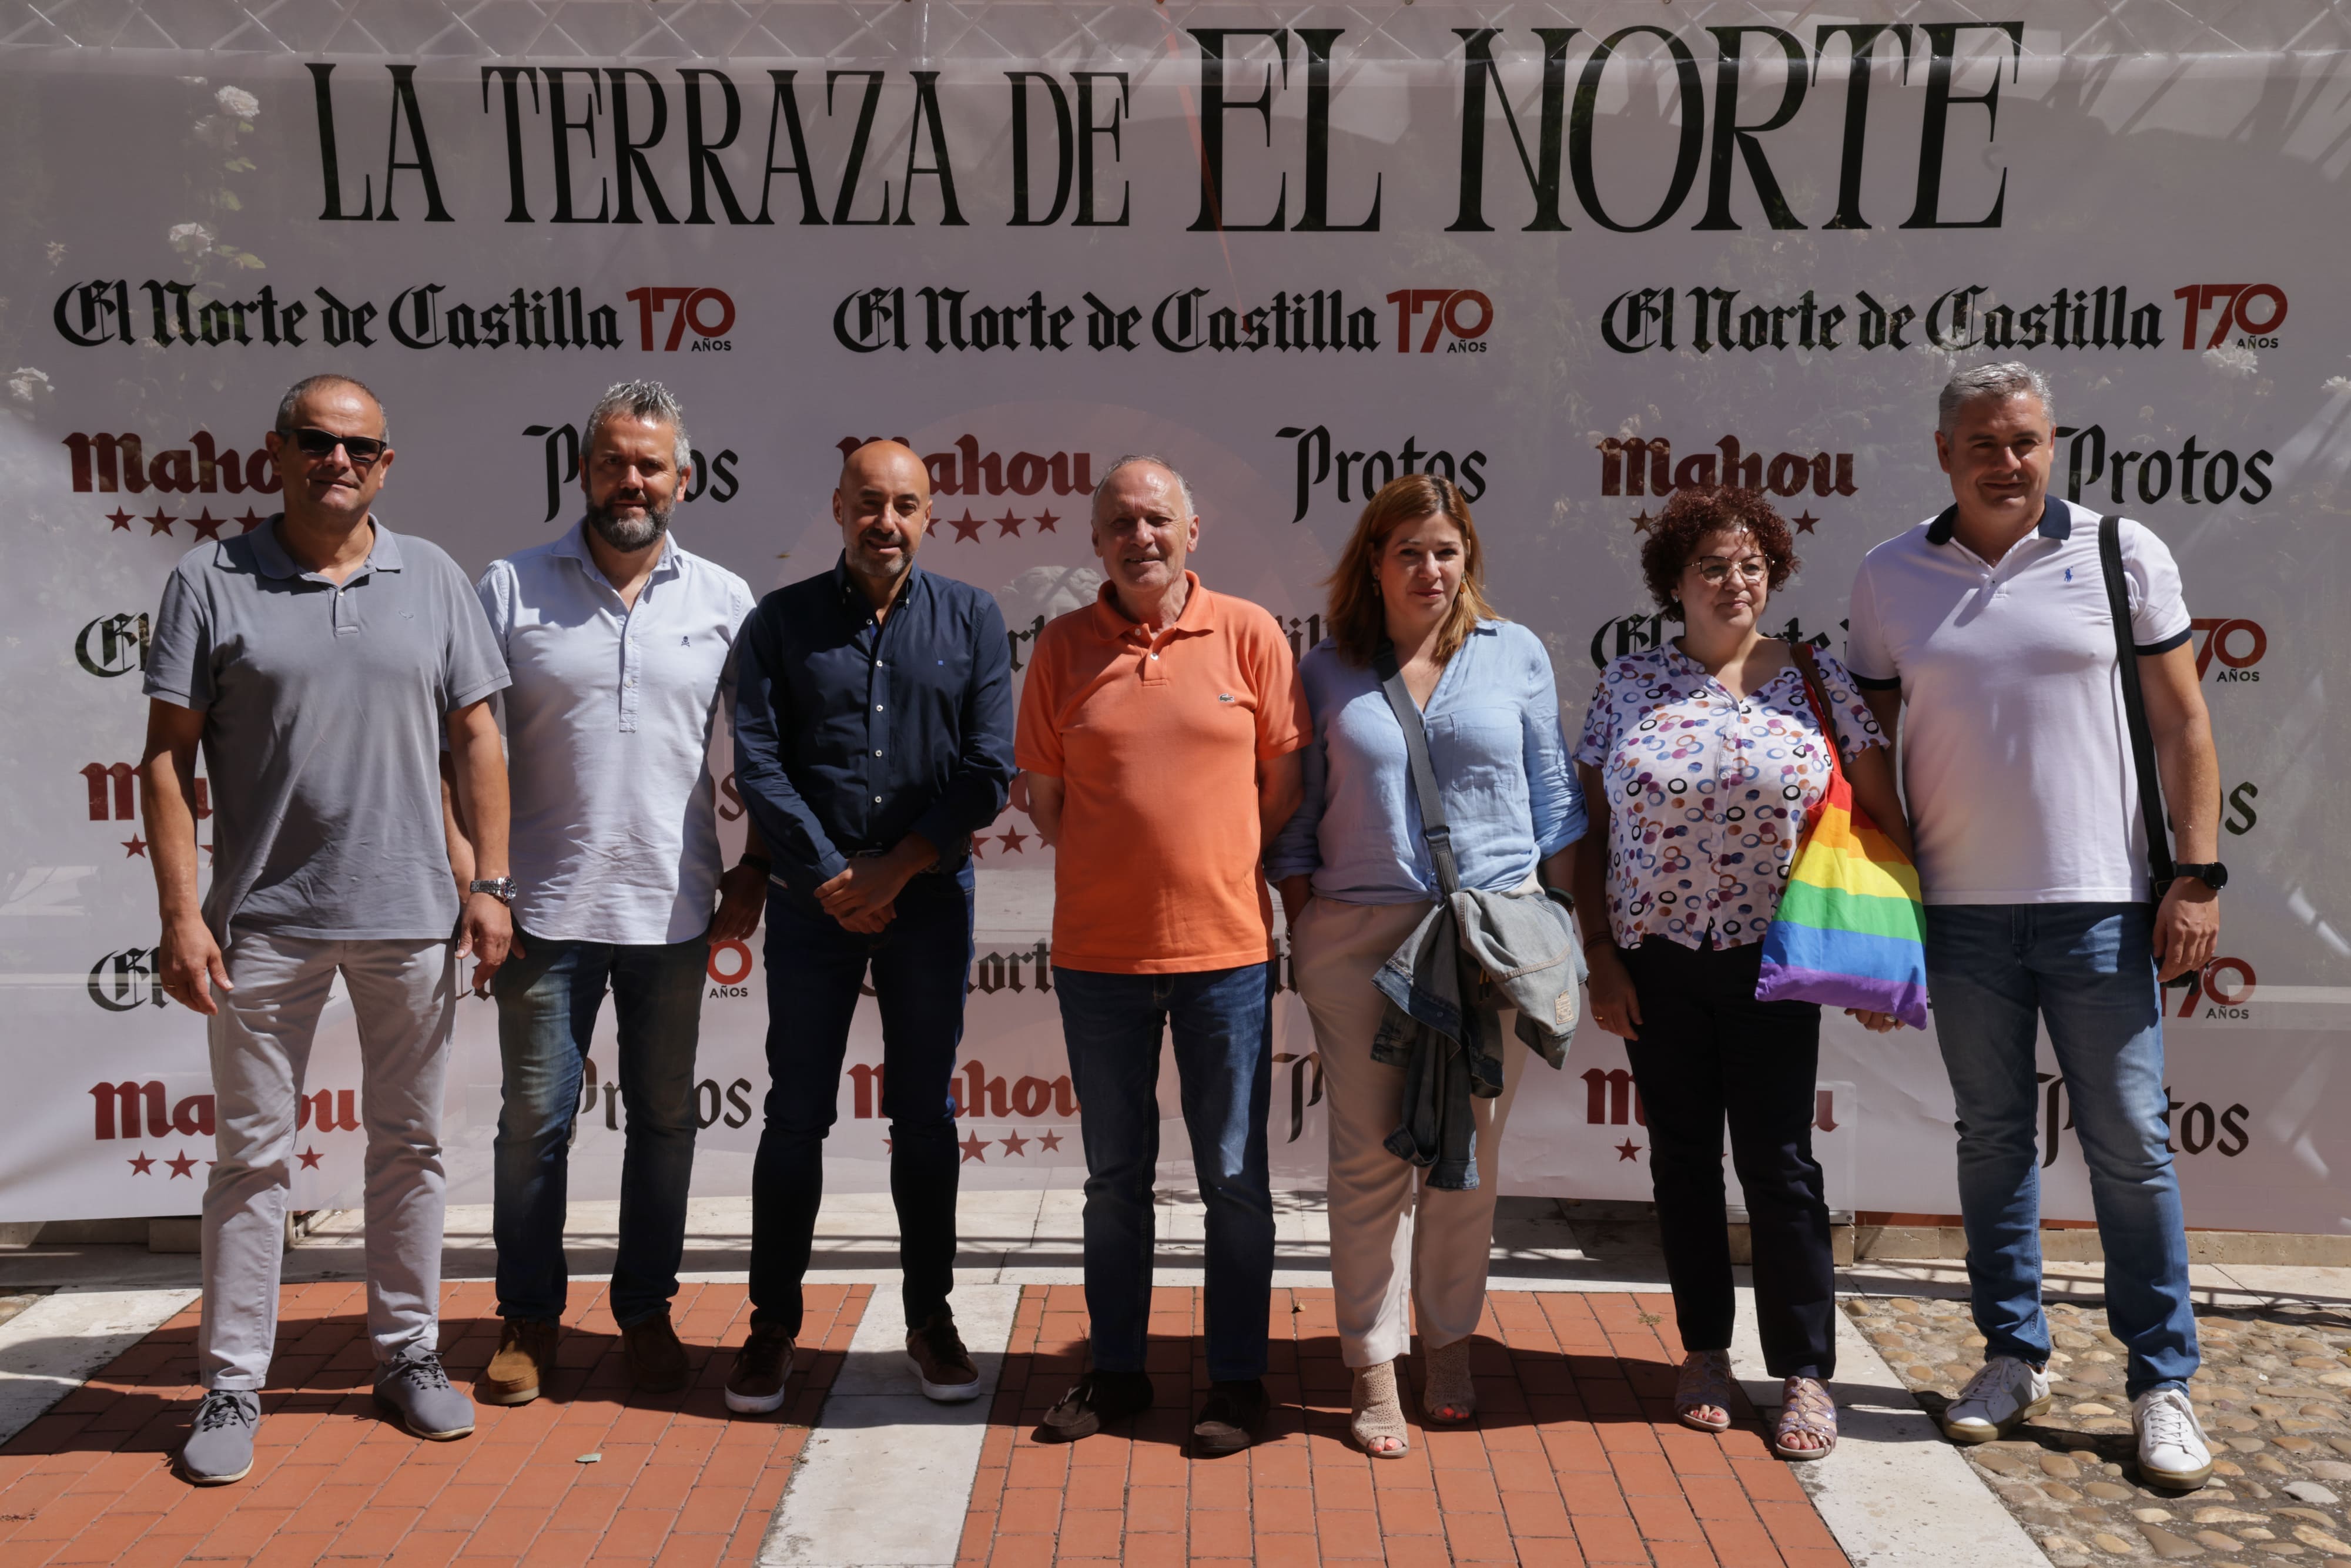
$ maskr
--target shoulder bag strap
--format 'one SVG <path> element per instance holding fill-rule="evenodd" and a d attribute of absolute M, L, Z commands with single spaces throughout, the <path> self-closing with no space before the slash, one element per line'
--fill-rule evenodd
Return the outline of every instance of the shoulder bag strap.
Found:
<path fill-rule="evenodd" d="M 1427 745 L 1422 716 L 1403 680 L 1393 644 L 1384 638 L 1374 654 L 1374 668 L 1387 701 L 1404 734 L 1415 790 L 1421 811 L 1424 831 L 1443 894 L 1448 898 L 1459 890 L 1460 883 L 1436 775 Z"/>
<path fill-rule="evenodd" d="M 2151 732 L 2147 716 L 2137 656 L 2131 625 L 2119 537 L 2119 517 L 2109 515 L 2099 519 L 2098 550 L 2116 643 L 2119 677 L 2147 844 L 2147 859 L 2152 895 L 2159 898 L 2175 875 Z"/>
<path fill-rule="evenodd" d="M 1808 642 L 1791 638 L 1791 652 L 1826 744 L 1833 779 L 1844 771 L 1839 737 L 1835 724 L 1834 709 L 1828 701 L 1821 683 L 1813 649 Z"/>

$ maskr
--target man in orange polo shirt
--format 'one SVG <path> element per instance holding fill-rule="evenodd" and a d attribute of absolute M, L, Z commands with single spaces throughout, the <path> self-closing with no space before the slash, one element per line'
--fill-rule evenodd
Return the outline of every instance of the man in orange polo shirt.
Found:
<path fill-rule="evenodd" d="M 1199 536 L 1188 486 L 1159 458 L 1127 456 L 1112 465 L 1094 491 L 1091 538 L 1108 576 L 1096 604 L 1057 618 L 1036 637 L 1020 706 L 1016 747 L 1036 826 L 1057 851 L 1053 964 L 1088 1163 L 1083 1246 L 1093 1365 L 1038 1429 L 1040 1441 L 1072 1441 L 1154 1403 L 1144 1351 L 1154 1257 L 1153 1182 L 1158 1152 L 1159 1044 L 1171 1023 L 1186 1124 L 1207 1212 L 1207 1331 L 1211 1392 L 1193 1427 L 1196 1453 L 1245 1449 L 1262 1429 L 1269 1406 L 1263 1382 L 1274 1234 L 1265 1130 L 1270 1096 L 1270 901 L 1259 863 L 1264 847 L 1302 799 L 1299 751 L 1310 737 L 1308 711 L 1288 643 L 1263 608 L 1206 590 L 1184 564 Z"/>

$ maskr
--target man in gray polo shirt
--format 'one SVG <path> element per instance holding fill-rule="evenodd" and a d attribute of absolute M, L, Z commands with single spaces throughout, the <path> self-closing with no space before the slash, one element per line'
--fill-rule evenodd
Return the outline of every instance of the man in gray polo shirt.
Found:
<path fill-rule="evenodd" d="M 506 766 L 487 700 L 508 678 L 465 574 L 440 548 L 376 523 L 371 508 L 393 461 L 383 409 L 360 382 L 331 374 L 305 380 L 287 392 L 266 443 L 283 486 L 284 512 L 256 530 L 190 551 L 164 584 L 144 685 L 152 706 L 142 770 L 146 827 L 160 894 L 162 985 L 171 998 L 207 1017 L 218 1144 L 204 1201 L 198 1374 L 206 1390 L 180 1459 L 183 1475 L 202 1485 L 246 1475 L 277 1326 L 279 1270 L 300 1092 L 316 1027 L 338 973 L 350 996 L 362 1060 L 368 1330 L 378 1364 L 374 1396 L 417 1436 L 445 1440 L 472 1432 L 471 1401 L 450 1385 L 436 1354 L 444 1178 L 438 1124 L 460 956 L 496 965 L 508 946 Z M 478 880 L 460 907 L 443 826 L 439 755 L 444 732 L 476 845 Z M 199 902 L 200 856 L 190 803 L 199 747 L 214 789 L 212 883 Z"/>
<path fill-rule="evenodd" d="M 2199 1364 L 2181 1201 L 2169 1146 L 2159 983 L 2210 962 L 2219 925 L 2218 770 L 2177 564 L 2159 538 L 2135 521 L 2117 522 L 2124 598 L 2162 796 L 2177 836 L 2176 880 L 2150 885 L 2148 843 L 2121 688 L 2115 620 L 2101 569 L 2099 514 L 2047 494 L 2053 447 L 2049 383 L 2023 363 L 1973 366 L 1952 376 L 1941 395 L 1936 443 L 1955 504 L 1867 553 L 1853 589 L 1847 664 L 1890 741 L 1897 737 L 1926 909 L 1926 959 L 1938 1038 L 1959 1113 L 1958 1177 L 1976 1325 L 1986 1341 L 1985 1364 L 1943 1414 L 1946 1434 L 1961 1443 L 1995 1440 L 2051 1403 L 2049 1329 L 2040 1301 L 2036 1036 L 2044 1022 L 2087 1167 L 2105 1260 L 2110 1326 L 2124 1346 L 2141 1474 L 2151 1485 L 2202 1485 L 2213 1462 L 2185 1390 Z"/>
<path fill-rule="evenodd" d="M 514 951 L 491 981 L 498 1008 L 504 1102 L 496 1144 L 494 1228 L 502 1340 L 475 1392 L 486 1404 L 522 1404 L 536 1398 L 553 1359 L 568 1285 L 563 1245 L 568 1157 L 589 1045 L 608 988 L 617 1024 L 616 1071 L 627 1114 L 618 1241 L 609 1299 L 632 1385 L 641 1394 L 677 1393 L 691 1371 L 671 1320 L 698 1126 L 695 1067 L 710 944 L 749 936 L 766 902 L 768 869 L 755 832 L 744 862 L 723 875 L 708 748 L 722 701 L 732 706 L 735 637 L 756 601 L 739 576 L 682 548 L 667 526 L 691 469 L 692 450 L 678 400 L 660 383 L 638 381 L 613 385 L 590 413 L 580 444 L 584 517 L 553 541 L 491 563 L 477 589 L 513 683 L 500 698 L 513 755 L 513 862 L 518 877 Z"/>

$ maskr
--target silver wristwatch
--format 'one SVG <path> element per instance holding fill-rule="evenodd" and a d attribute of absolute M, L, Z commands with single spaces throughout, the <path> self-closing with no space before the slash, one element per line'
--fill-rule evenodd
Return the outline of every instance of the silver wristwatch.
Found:
<path fill-rule="evenodd" d="M 515 878 L 507 876 L 495 879 L 475 879 L 469 883 L 468 894 L 488 894 L 510 907 L 518 890 Z"/>

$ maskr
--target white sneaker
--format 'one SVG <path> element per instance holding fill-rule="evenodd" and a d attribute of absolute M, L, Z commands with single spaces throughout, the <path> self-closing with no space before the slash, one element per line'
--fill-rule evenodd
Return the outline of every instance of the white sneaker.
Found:
<path fill-rule="evenodd" d="M 1945 1435 L 1956 1442 L 1972 1444 L 1992 1441 L 2004 1437 L 2029 1417 L 2046 1410 L 2052 1402 L 2047 1373 L 2014 1357 L 1999 1356 L 1987 1360 L 1947 1408 L 1941 1421 Z"/>
<path fill-rule="evenodd" d="M 2165 1387 L 2144 1393 L 2133 1402 L 2133 1421 L 2137 1432 L 2138 1461 L 2143 1477 L 2150 1484 L 2186 1490 L 2202 1487 L 2209 1479 L 2214 1465 L 2209 1447 L 2187 1395 L 2176 1388 Z"/>

